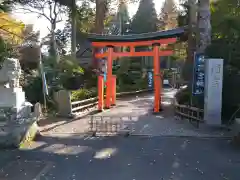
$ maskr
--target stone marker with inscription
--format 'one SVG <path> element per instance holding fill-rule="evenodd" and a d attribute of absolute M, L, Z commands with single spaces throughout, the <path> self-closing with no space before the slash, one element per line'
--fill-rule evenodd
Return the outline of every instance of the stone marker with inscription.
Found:
<path fill-rule="evenodd" d="M 37 133 L 37 129 L 36 119 L 31 112 L 32 104 L 25 100 L 25 93 L 19 83 L 21 75 L 21 67 L 19 61 L 16 59 L 9 58 L 4 61 L 1 69 L 0 70 L 0 145 L 5 146 L 19 146 L 20 142 L 27 138 L 32 138 L 28 136 L 33 136 Z"/>
<path fill-rule="evenodd" d="M 205 81 L 204 102 L 204 119 L 207 125 L 221 125 L 222 123 L 221 119 L 222 103 L 222 91 L 223 71 L 223 59 L 206 59 L 205 62 Z"/>

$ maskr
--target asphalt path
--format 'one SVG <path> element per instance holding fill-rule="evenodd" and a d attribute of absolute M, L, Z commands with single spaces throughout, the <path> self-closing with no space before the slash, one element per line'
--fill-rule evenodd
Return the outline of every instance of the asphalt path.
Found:
<path fill-rule="evenodd" d="M 144 96 L 132 98 L 118 101 L 119 106 L 108 111 L 99 114 L 97 115 L 116 116 L 114 115 L 127 116 L 131 115 L 139 117 L 143 121 L 136 122 L 135 127 L 143 131 L 137 136 L 124 137 L 120 136 L 112 137 L 85 137 L 73 130 L 73 128 L 80 129 L 81 123 L 84 119 L 65 124 L 59 126 L 53 131 L 46 132 L 34 142 L 23 147 L 19 150 L 0 150 L 0 180 L 105 180 L 240 180 L 240 150 L 231 145 L 230 141 L 223 138 L 204 138 L 193 133 L 186 137 L 181 136 L 177 130 L 183 126 L 183 132 L 190 132 L 190 129 L 185 129 L 185 124 L 178 123 L 172 118 L 171 114 L 165 112 L 160 115 L 152 115 L 153 94 Z M 163 100 L 163 104 L 169 105 L 169 103 L 174 94 L 174 90 L 165 90 Z M 59 132 L 64 130 L 64 136 Z M 198 130 L 191 129 L 191 133 Z M 158 133 L 160 131 L 166 131 L 162 134 Z M 146 136 L 147 133 L 153 134 L 150 136 Z M 173 131 L 168 131 L 169 127 Z M 165 136 L 170 134 L 174 136 Z"/>
<path fill-rule="evenodd" d="M 8 161 L 8 166 L 2 166 L 4 167 L 0 172 L 0 180 L 31 180 L 35 178 L 43 180 L 94 180 L 98 179 L 103 180 L 175 180 L 240 180 L 240 152 L 232 147 L 227 140 L 217 139 L 185 138 L 149 137 L 142 137 L 138 136 L 125 138 L 121 137 L 95 138 L 82 138 L 75 136 L 58 138 L 45 136 L 40 138 L 36 145 L 31 146 L 21 150 L 12 152 L 11 156 L 7 156 L 8 152 L 5 152 L 5 161 Z"/>

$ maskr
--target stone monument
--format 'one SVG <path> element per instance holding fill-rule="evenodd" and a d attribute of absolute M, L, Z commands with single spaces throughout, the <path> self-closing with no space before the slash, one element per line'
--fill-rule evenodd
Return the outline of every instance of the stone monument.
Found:
<path fill-rule="evenodd" d="M 37 126 L 36 119 L 31 111 L 32 107 L 32 104 L 26 101 L 25 97 L 25 93 L 22 89 L 19 82 L 21 75 L 21 67 L 19 62 L 17 59 L 9 58 L 4 61 L 1 69 L 0 70 L 0 145 L 5 146 L 18 146 L 23 141 L 32 137 L 36 134 L 38 130 Z"/>
<path fill-rule="evenodd" d="M 221 120 L 222 112 L 222 96 L 223 76 L 223 68 L 224 60 L 222 59 L 206 59 L 205 62 L 205 77 L 204 98 L 204 120 L 208 125 L 215 126 L 221 126 L 222 124 L 222 118 Z"/>

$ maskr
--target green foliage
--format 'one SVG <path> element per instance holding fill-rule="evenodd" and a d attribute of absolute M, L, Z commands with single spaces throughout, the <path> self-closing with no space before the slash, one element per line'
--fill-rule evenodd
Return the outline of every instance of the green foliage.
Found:
<path fill-rule="evenodd" d="M 175 96 L 177 101 L 179 104 L 183 104 L 188 105 L 190 103 L 190 99 L 191 93 L 187 87 L 186 89 L 182 89 L 177 92 Z"/>
<path fill-rule="evenodd" d="M 240 97 L 239 93 L 240 89 L 240 74 L 239 76 L 240 68 L 240 53 L 239 55 L 240 49 L 240 17 L 239 0 L 219 0 L 212 3 L 211 6 L 211 14 L 212 36 L 212 44 L 207 48 L 206 53 L 207 56 L 213 58 L 220 58 L 224 59 L 223 89 L 222 106 L 222 115 L 224 121 L 229 119 L 239 106 L 240 102 Z M 191 92 L 187 89 L 185 90 L 181 90 L 177 93 L 176 97 L 179 103 L 186 104 L 190 103 Z M 193 99 L 193 103 L 195 106 L 203 108 L 203 97 L 198 98 L 194 97 Z M 184 14 L 180 23 L 183 24 L 187 22 L 188 14 Z"/>
<path fill-rule="evenodd" d="M 212 44 L 208 47 L 206 52 L 209 57 L 222 58 L 224 59 L 224 63 L 225 67 L 224 66 L 223 89 L 223 100 L 222 111 L 224 119 L 229 119 L 234 112 L 238 107 L 240 103 L 240 94 L 239 96 L 240 85 L 239 87 L 240 79 L 239 73 L 240 67 L 240 52 L 240 25 L 239 27 L 240 21 L 240 17 L 239 0 L 220 0 L 215 3 L 214 2 L 211 4 L 211 8 L 212 14 L 211 13 L 212 33 Z"/>
<path fill-rule="evenodd" d="M 84 78 L 84 88 L 89 89 L 89 88 L 96 87 L 97 85 L 97 79 L 98 81 L 97 75 L 93 70 L 92 68 L 88 68 L 84 69 L 83 80 Z"/>
<path fill-rule="evenodd" d="M 8 0 L 4 0 L 0 2 L 0 12 L 9 12 L 11 9 L 12 5 L 12 1 Z"/>
<path fill-rule="evenodd" d="M 79 65 L 77 60 L 72 58 L 71 56 L 63 56 L 60 61 L 57 65 L 60 72 L 61 73 L 64 75 L 69 76 L 75 76 L 81 74 L 83 74 L 84 73 L 82 68 Z"/>
<path fill-rule="evenodd" d="M 184 26 L 188 25 L 189 17 L 189 11 L 188 2 L 187 0 L 183 0 L 180 4 L 180 5 L 182 9 L 179 13 L 178 18 L 178 26 Z"/>
<path fill-rule="evenodd" d="M 237 0 L 218 0 L 217 2 L 213 2 L 211 5 L 211 12 L 212 10 L 211 18 L 213 38 L 229 38 L 229 40 L 235 38 L 233 39 L 238 39 L 240 34 L 239 32 L 240 30 L 240 24 L 239 26 L 240 20 L 240 16 L 239 1 Z"/>
<path fill-rule="evenodd" d="M 141 0 L 137 12 L 133 18 L 131 25 L 131 33 L 137 33 L 135 34 L 143 33 L 154 32 L 158 30 L 157 26 L 158 22 L 157 14 L 155 9 L 154 4 L 152 0 Z"/>
<path fill-rule="evenodd" d="M 72 91 L 71 94 L 71 99 L 72 101 L 76 101 L 86 99 L 93 97 L 96 97 L 97 96 L 97 92 L 96 88 L 91 88 L 93 89 L 80 89 L 76 91 Z"/>
<path fill-rule="evenodd" d="M 80 88 L 81 85 L 82 87 L 83 81 L 82 77 L 84 72 L 83 70 L 79 65 L 77 61 L 70 56 L 62 56 L 59 62 L 58 63 L 51 57 L 46 58 L 44 61 L 44 68 L 46 72 L 47 81 L 50 87 L 54 89 L 58 89 L 65 88 L 67 89 L 71 87 L 76 87 Z"/>
<path fill-rule="evenodd" d="M 6 42 L 0 37 L 0 66 L 5 59 L 6 58 L 11 56 L 12 52 L 12 50 L 11 45 Z"/>
<path fill-rule="evenodd" d="M 23 90 L 25 91 L 26 97 L 28 101 L 34 104 L 38 102 L 44 103 L 43 102 L 43 97 L 42 84 L 42 80 L 40 76 L 30 76 L 27 78 L 26 76 L 25 82 L 23 86 Z"/>
<path fill-rule="evenodd" d="M 94 97 L 97 97 L 97 89 L 95 88 L 88 89 L 82 88 L 84 89 L 81 89 L 74 91 L 71 92 L 71 100 L 73 101 L 77 101 L 86 99 Z M 127 92 L 139 90 L 146 89 L 147 87 L 147 81 L 141 79 L 136 82 L 136 84 L 129 84 L 118 86 L 117 87 L 117 92 Z"/>
<path fill-rule="evenodd" d="M 86 1 L 84 1 L 81 5 L 77 7 L 76 20 L 77 27 L 76 31 L 76 35 L 77 39 L 76 38 L 77 43 L 77 47 L 80 48 L 80 47 L 85 40 L 85 33 L 88 33 L 92 31 L 94 27 L 95 15 L 95 13 L 94 8 L 92 8 L 90 3 Z M 69 19 L 66 23 L 64 29 L 59 32 L 64 39 L 69 39 L 71 36 L 71 18 L 69 18 Z M 65 41 L 60 40 L 59 42 L 66 45 Z M 57 39 L 59 39 L 58 37 Z"/>
<path fill-rule="evenodd" d="M 223 90 L 223 95 L 222 99 L 223 105 L 222 103 L 223 114 L 222 114 L 225 119 L 229 119 L 235 111 L 239 108 L 240 100 L 240 94 L 239 96 L 240 88 L 240 78 L 239 69 L 235 67 L 230 66 L 226 66 L 224 69 L 224 73 Z"/>

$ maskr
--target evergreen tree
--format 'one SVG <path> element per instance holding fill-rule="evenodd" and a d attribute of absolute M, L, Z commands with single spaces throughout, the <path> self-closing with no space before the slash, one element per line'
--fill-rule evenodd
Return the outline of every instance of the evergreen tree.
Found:
<path fill-rule="evenodd" d="M 155 5 L 152 0 L 140 0 L 139 6 L 137 12 L 133 18 L 130 29 L 131 30 L 130 34 L 137 34 L 154 32 L 158 31 L 158 21 L 157 14 L 155 9 Z M 129 74 L 131 74 L 134 78 L 133 77 L 134 80 L 141 79 L 142 77 L 142 70 L 148 67 L 150 63 L 153 60 L 148 60 L 144 57 L 132 57 L 130 63 L 130 70 Z M 150 47 L 138 47 L 137 46 L 136 51 L 144 51 L 148 49 Z"/>
<path fill-rule="evenodd" d="M 129 29 L 129 25 L 130 19 L 128 11 L 127 6 L 124 1 L 120 1 L 120 2 L 117 13 L 113 15 L 112 16 L 111 20 L 107 26 L 107 28 L 106 26 L 107 31 L 106 33 L 108 34 L 121 35 L 125 34 L 128 30 Z"/>
<path fill-rule="evenodd" d="M 119 23 L 120 33 L 120 34 L 124 34 L 128 29 L 128 25 L 130 21 L 130 19 L 128 9 L 126 3 L 122 0 L 121 0 L 119 6 L 117 14 L 117 19 Z"/>
<path fill-rule="evenodd" d="M 133 18 L 131 25 L 131 29 L 132 33 L 137 34 L 143 33 L 154 32 L 158 30 L 157 26 L 158 22 L 157 14 L 155 8 L 155 4 L 154 6 L 153 0 L 141 0 L 137 12 Z"/>
<path fill-rule="evenodd" d="M 161 29 L 166 30 L 176 28 L 178 25 L 178 13 L 174 0 L 165 0 L 164 4 L 162 8 L 161 15 L 160 13 L 161 26 L 162 26 Z"/>

